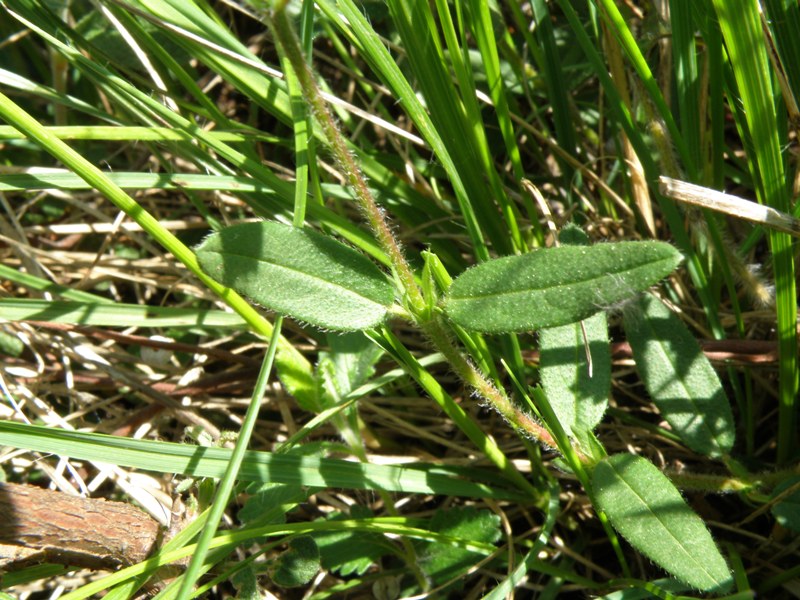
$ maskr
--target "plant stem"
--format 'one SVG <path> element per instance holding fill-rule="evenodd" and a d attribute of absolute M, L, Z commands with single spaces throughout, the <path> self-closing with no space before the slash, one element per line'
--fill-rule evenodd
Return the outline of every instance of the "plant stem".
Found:
<path fill-rule="evenodd" d="M 321 94 L 309 65 L 303 58 L 301 47 L 288 16 L 281 5 L 272 12 L 270 23 L 276 39 L 282 48 L 295 73 L 312 112 L 331 146 L 332 154 L 340 169 L 345 175 L 355 195 L 358 205 L 380 244 L 389 257 L 394 270 L 402 285 L 413 314 L 424 308 L 422 293 L 416 283 L 413 273 L 404 256 L 401 248 L 384 217 L 383 211 L 376 203 L 370 191 L 365 178 L 356 160 L 347 146 L 344 136 Z"/>
<path fill-rule="evenodd" d="M 406 308 L 437 349 L 443 354 L 459 376 L 481 396 L 485 399 L 513 426 L 549 446 L 556 447 L 555 441 L 546 429 L 534 421 L 532 417 L 516 406 L 505 393 L 492 384 L 453 343 L 440 316 L 430 314 L 426 302 L 400 246 L 385 218 L 384 212 L 375 201 L 364 176 L 355 158 L 348 148 L 344 137 L 320 92 L 308 63 L 304 60 L 300 45 L 288 16 L 285 11 L 283 2 L 279 2 L 271 13 L 269 23 L 277 41 L 295 73 L 311 110 L 329 142 L 334 159 L 352 187 L 357 203 L 381 246 L 389 257 L 395 273 L 405 292 Z"/>
<path fill-rule="evenodd" d="M 552 448 L 556 448 L 557 444 L 548 431 L 534 420 L 532 416 L 514 404 L 505 392 L 493 385 L 477 367 L 467 359 L 464 355 L 453 343 L 451 337 L 439 317 L 418 324 L 435 346 L 445 357 L 450 365 L 464 382 L 473 388 L 479 395 L 487 400 L 512 426 Z"/>

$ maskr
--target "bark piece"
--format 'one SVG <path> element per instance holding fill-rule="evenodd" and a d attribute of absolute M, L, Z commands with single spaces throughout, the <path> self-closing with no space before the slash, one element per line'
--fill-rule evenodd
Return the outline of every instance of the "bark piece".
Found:
<path fill-rule="evenodd" d="M 127 503 L 80 497 L 27 485 L 0 483 L 0 550 L 0 569 L 13 570 L 33 563 L 44 562 L 96 569 L 111 569 L 140 562 L 146 558 L 156 545 L 160 528 L 159 524 L 142 511 Z"/>

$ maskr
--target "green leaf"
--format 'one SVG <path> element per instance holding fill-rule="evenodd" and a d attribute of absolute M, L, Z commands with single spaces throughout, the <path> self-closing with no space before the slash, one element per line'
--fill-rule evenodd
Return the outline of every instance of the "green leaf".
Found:
<path fill-rule="evenodd" d="M 246 567 L 233 574 L 230 579 L 231 584 L 235 587 L 237 591 L 236 600 L 259 600 L 263 597 L 258 585 L 257 575 L 252 564 Z"/>
<path fill-rule="evenodd" d="M 668 244 L 660 242 L 625 242 L 582 246 L 566 246 L 535 250 L 527 254 L 491 260 L 473 267 L 454 280 L 444 304 L 445 313 L 457 324 L 471 330 L 488 333 L 521 332 L 574 323 L 648 288 L 675 269 L 682 259 L 680 253 Z"/>
<path fill-rule="evenodd" d="M 367 258 L 344 244 L 315 232 L 275 222 L 264 221 L 233 226 L 211 235 L 197 249 L 197 258 L 204 271 L 213 278 L 275 311 L 325 329 L 346 331 L 373 328 L 383 321 L 393 300 L 393 288 L 386 276 Z"/>
<path fill-rule="evenodd" d="M 279 379 L 288 393 L 292 396 L 303 410 L 314 413 L 320 412 L 322 407 L 320 401 L 320 392 L 318 382 L 310 363 L 298 352 L 282 352 L 278 351 L 275 362 L 275 368 Z"/>
<path fill-rule="evenodd" d="M 780 525 L 796 532 L 800 532 L 800 477 L 793 477 L 783 482 L 775 488 L 771 496 L 772 501 L 781 498 L 772 506 L 772 513 Z M 781 496 L 788 491 L 788 495 L 781 497 Z"/>
<path fill-rule="evenodd" d="M 449 536 L 477 542 L 494 543 L 500 538 L 500 518 L 495 514 L 486 510 L 478 510 L 472 507 L 438 510 L 431 521 L 430 530 Z M 428 543 L 420 553 L 419 560 L 420 566 L 427 576 L 436 584 L 447 582 L 462 573 L 483 556 L 461 547 L 442 543 Z"/>
<path fill-rule="evenodd" d="M 321 378 L 324 398 L 326 406 L 338 405 L 348 394 L 366 382 L 374 373 L 374 365 L 383 353 L 382 349 L 363 334 L 358 332 L 341 335 L 327 335 L 331 351 L 321 351 L 319 355 L 318 372 Z"/>
<path fill-rule="evenodd" d="M 288 550 L 279 557 L 271 574 L 272 580 L 278 585 L 284 587 L 297 587 L 307 584 L 319 572 L 320 564 L 319 549 L 311 536 L 300 536 L 290 541 Z"/>
<path fill-rule="evenodd" d="M 224 311 L 165 306 L 149 306 L 136 304 L 58 300 L 48 300 L 29 298 L 1 298 L 0 303 L 0 313 L 5 320 L 14 321 L 30 320 L 109 327 L 129 327 L 134 324 L 140 327 L 215 327 L 240 328 L 246 324 L 239 315 Z"/>
<path fill-rule="evenodd" d="M 268 483 L 250 485 L 247 492 L 252 495 L 238 512 L 238 518 L 243 524 L 255 521 L 270 523 L 286 523 L 286 512 L 298 503 L 305 501 L 310 493 L 302 486 L 268 482 Z"/>
<path fill-rule="evenodd" d="M 553 328 L 542 329 L 539 333 L 541 382 L 550 403 L 560 422 L 567 432 L 579 441 L 584 440 L 602 418 L 606 410 L 611 381 L 611 355 L 608 337 L 607 319 L 604 313 L 599 313 L 581 322 Z M 587 348 L 591 359 L 591 376 L 587 354 Z"/>
<path fill-rule="evenodd" d="M 319 549 L 322 567 L 327 570 L 337 572 L 344 577 L 355 575 L 362 576 L 380 557 L 394 553 L 398 550 L 387 537 L 378 533 L 352 530 L 353 531 L 323 531 L 312 534 Z M 350 508 L 350 514 L 337 513 L 328 518 L 333 521 L 347 519 L 366 519 L 374 516 L 371 510 L 361 506 L 355 505 Z"/>
<path fill-rule="evenodd" d="M 703 522 L 686 503 L 678 490 L 652 463 L 641 457 L 625 454 L 617 454 L 604 458 L 594 469 L 592 482 L 597 508 L 605 512 L 613 526 L 637 549 L 678 579 L 699 590 L 724 592 L 731 587 L 732 579 L 728 566 Z"/>
<path fill-rule="evenodd" d="M 635 302 L 627 306 L 624 315 L 624 326 L 639 373 L 653 401 L 675 432 L 690 448 L 699 453 L 714 457 L 729 453 L 735 440 L 735 426 L 728 399 L 716 373 L 697 342 L 680 319 L 653 295 L 644 294 Z"/>

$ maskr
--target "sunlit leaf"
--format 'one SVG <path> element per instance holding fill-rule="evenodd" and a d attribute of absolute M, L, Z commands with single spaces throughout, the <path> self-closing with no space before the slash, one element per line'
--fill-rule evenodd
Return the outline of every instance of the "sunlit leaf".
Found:
<path fill-rule="evenodd" d="M 196 250 L 198 259 L 205 272 L 215 279 L 275 311 L 321 328 L 335 330 L 359 330 L 374 327 L 382 322 L 393 299 L 393 288 L 386 276 L 367 258 L 344 244 L 316 232 L 279 223 L 266 221 L 236 225 L 212 234 Z"/>
<path fill-rule="evenodd" d="M 728 566 L 703 522 L 686 503 L 677 488 L 652 463 L 641 457 L 625 454 L 615 454 L 596 464 L 593 474 L 594 498 L 599 509 L 605 512 L 613 526 L 637 549 L 678 579 L 702 591 L 724 591 L 730 588 L 732 579 Z"/>
<path fill-rule="evenodd" d="M 520 332 L 569 324 L 586 318 L 649 287 L 673 271 L 681 261 L 680 252 L 664 242 L 624 242 L 581 246 L 566 246 L 535 250 L 523 255 L 505 257 L 485 262 L 468 270 L 453 281 L 444 305 L 445 312 L 457 324 L 468 329 L 487 333 Z"/>

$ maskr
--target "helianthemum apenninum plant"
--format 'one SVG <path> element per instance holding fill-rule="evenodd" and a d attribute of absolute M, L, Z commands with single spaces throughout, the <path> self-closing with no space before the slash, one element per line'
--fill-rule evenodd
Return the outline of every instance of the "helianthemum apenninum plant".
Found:
<path fill-rule="evenodd" d="M 374 337 L 391 338 L 389 328 L 379 329 L 392 311 L 403 313 L 422 330 L 460 377 L 522 434 L 571 454 L 576 451 L 563 429 L 569 409 L 575 415 L 569 434 L 597 451 L 595 457 L 574 465 L 592 476 L 590 489 L 596 502 L 621 532 L 649 557 L 696 589 L 723 591 L 732 585 L 728 567 L 701 520 L 694 514 L 668 479 L 644 459 L 623 455 L 604 457 L 598 446 L 590 446 L 591 433 L 598 420 L 585 416 L 588 396 L 572 393 L 571 406 L 552 405 L 561 430 L 555 442 L 549 427 L 540 425 L 525 408 L 518 406 L 504 390 L 494 385 L 453 342 L 452 324 L 477 333 L 518 333 L 545 329 L 543 353 L 572 352 L 573 356 L 554 360 L 553 368 L 580 367 L 580 323 L 602 310 L 642 292 L 672 272 L 681 260 L 680 253 L 664 242 L 630 242 L 589 245 L 564 245 L 486 261 L 458 276 L 440 295 L 432 285 L 423 293 L 354 156 L 349 149 L 307 65 L 283 5 L 269 14 L 271 28 L 298 80 L 308 104 L 352 190 L 355 201 L 389 260 L 393 277 L 383 274 L 370 260 L 332 238 L 275 222 L 247 223 L 218 231 L 197 248 L 198 260 L 207 274 L 263 305 L 320 328 L 344 331 L 371 330 Z M 667 414 L 677 414 L 675 427 L 703 449 L 719 455 L 732 447 L 733 420 L 724 394 L 705 395 L 709 387 L 722 390 L 713 370 L 704 361 L 699 349 L 681 338 L 680 356 L 690 348 L 688 373 L 679 375 L 671 362 L 645 357 L 654 365 L 656 388 L 667 397 Z M 672 331 L 637 329 L 642 344 L 669 344 L 681 330 L 672 319 Z M 591 376 L 578 371 L 576 379 L 590 386 L 608 386 L 611 361 L 605 360 Z M 713 412 L 711 439 L 693 423 L 684 423 L 687 409 L 696 418 L 710 408 Z M 679 391 L 664 391 L 658 376 L 669 381 L 678 377 L 695 377 L 702 386 L 679 385 Z M 605 320 L 588 320 L 593 340 L 608 341 Z M 601 407 L 593 413 L 602 417 L 608 389 L 600 392 Z M 567 379 L 557 374 L 552 388 L 558 389 Z M 649 324 L 654 317 L 644 311 L 637 316 Z M 562 328 L 573 334 L 562 346 Z M 593 350 L 587 334 L 588 360 Z M 396 298 L 400 310 L 391 310 Z M 688 404 L 673 408 L 675 402 Z"/>
<path fill-rule="evenodd" d="M 10 407 L 0 427 L 2 445 L 84 461 L 74 478 L 97 463 L 185 476 L 168 490 L 185 498 L 194 517 L 174 523 L 146 559 L 71 591 L 68 597 L 132 598 L 158 588 L 160 598 L 235 593 L 245 599 L 302 587 L 310 597 L 459 597 L 468 581 L 487 598 L 505 598 L 525 584 L 547 597 L 575 589 L 590 594 L 769 594 L 798 574 L 796 566 L 764 576 L 731 536 L 720 547 L 710 532 L 733 509 L 743 524 L 771 510 L 771 527 L 799 530 L 796 428 L 797 354 L 791 187 L 797 166 L 780 153 L 793 138 L 800 44 L 790 32 L 800 17 L 793 3 L 703 0 L 645 16 L 608 0 L 502 3 L 395 0 L 361 6 L 349 0 L 246 2 L 216 6 L 182 0 L 118 0 L 56 9 L 34 0 L 4 2 L 9 57 L 0 74 L 0 135 L 20 156 L 8 155 L 0 189 L 9 194 L 60 189 L 56 209 L 4 201 L 3 236 L 14 241 L 2 277 L 41 298 L 0 298 L 0 316 L 20 329 L 1 330 L 0 341 L 24 340 L 2 377 L 32 378 L 25 357 L 63 354 L 71 414 L 43 408 L 34 386 L 2 385 Z M 59 284 L 46 279 L 53 266 L 13 236 L 60 236 L 49 220 L 104 213 L 81 196 L 95 191 L 128 218 L 126 245 L 92 238 L 99 229 L 81 229 L 95 257 Z M 145 396 L 180 422 L 179 435 L 141 429 L 152 416 L 87 432 L 86 416 L 103 425 L 109 400 L 76 391 L 71 367 L 82 360 L 87 373 L 106 373 L 126 404 Z M 682 185 L 701 197 L 730 179 L 773 210 L 753 229 L 674 202 Z M 168 284 L 159 275 L 94 279 L 109 247 L 137 267 L 159 253 L 155 241 L 171 255 Z M 197 404 L 207 388 L 222 395 L 236 379 L 251 398 L 243 415 L 221 403 Z M 84 340 L 121 323 L 171 336 L 105 335 L 107 353 Z M 21 567 L 5 588 L 68 574 Z M 29 325 L 32 320 L 65 334 L 45 353 Z M 91 145 L 95 139 L 121 143 L 137 169 Z M 774 374 L 741 367 L 757 352 L 771 357 Z M 182 235 L 165 204 L 203 234 Z M 11 481 L 34 469 L 31 461 L 5 469 Z M 49 86 L 35 80 L 48 64 L 58 76 Z M 42 171 L 44 151 L 67 169 Z M 136 360 L 109 344 L 133 340 Z M 758 431 L 756 421 L 774 419 L 774 438 Z M 119 488 L 132 495 L 131 477 L 114 471 Z M 180 195 L 180 210 L 152 193 Z M 208 309 L 209 292 L 231 310 Z M 52 112 L 13 97 L 35 98 Z M 101 231 L 119 234 L 121 219 Z"/>

